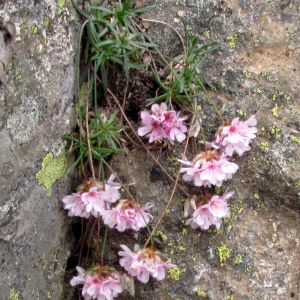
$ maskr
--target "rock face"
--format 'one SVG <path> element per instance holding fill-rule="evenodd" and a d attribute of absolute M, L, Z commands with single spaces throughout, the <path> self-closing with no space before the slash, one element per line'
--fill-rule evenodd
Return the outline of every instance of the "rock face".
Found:
<path fill-rule="evenodd" d="M 121 295 L 117 299 L 178 299 L 182 300 L 195 299 L 269 299 L 300 299 L 299 281 L 300 251 L 299 233 L 300 191 L 299 157 L 300 137 L 299 130 L 300 58 L 300 1 L 245 1 L 189 0 L 183 1 L 163 0 L 159 1 L 144 1 L 145 4 L 156 4 L 158 8 L 147 13 L 146 17 L 166 21 L 183 32 L 178 16 L 179 10 L 185 16 L 191 33 L 199 35 L 201 43 L 219 42 L 221 48 L 209 54 L 203 67 L 217 91 L 209 91 L 225 118 L 257 116 L 259 133 L 249 152 L 234 161 L 241 167 L 232 180 L 226 182 L 218 192 L 223 192 L 226 187 L 235 192 L 231 200 L 231 216 L 219 230 L 212 229 L 206 232 L 195 231 L 184 225 L 182 195 L 177 191 L 155 239 L 158 249 L 177 266 L 163 282 L 152 280 L 146 285 L 136 283 L 136 297 Z M 72 130 L 75 125 L 73 100 L 75 75 L 74 58 L 77 47 L 77 17 L 69 2 L 61 0 L 33 1 L 27 0 L 17 1 L 0 1 L 1 20 L 13 22 L 17 27 L 16 49 L 8 67 L 7 87 L 0 86 L 1 185 L 0 210 L 0 246 L 1 264 L 0 299 L 60 299 L 65 293 L 63 283 L 64 267 L 71 250 L 66 242 L 68 225 L 63 225 L 67 219 L 61 207 L 61 198 L 75 188 L 71 174 L 65 174 L 66 164 L 61 135 Z M 138 183 L 130 189 L 138 201 L 155 203 L 154 221 L 158 219 L 171 193 L 172 185 L 159 168 L 143 151 L 137 149 L 128 156 L 129 181 Z M 147 233 L 144 229 L 132 237 L 132 233 L 124 234 L 110 233 L 105 260 L 117 266 L 119 245 L 125 242 L 131 249 L 136 242 L 144 243 Z M 181 51 L 180 41 L 172 30 L 159 24 L 153 24 L 148 33 L 163 49 L 164 53 L 172 56 Z M 204 98 L 198 100 L 205 112 L 203 120 L 205 129 L 210 136 L 220 123 Z M 173 163 L 182 153 L 180 146 L 159 159 L 170 174 L 176 173 L 178 167 Z M 117 158 L 113 167 L 119 175 L 126 176 L 124 161 Z"/>
<path fill-rule="evenodd" d="M 7 87 L 0 86 L 0 134 L 1 138 L 0 179 L 1 190 L 0 203 L 0 271 L 1 275 L 0 286 L 0 299 L 58 299 L 63 289 L 62 282 L 64 265 L 69 252 L 65 247 L 65 238 L 64 213 L 61 209 L 61 198 L 69 191 L 72 184 L 70 174 L 65 174 L 66 164 L 64 145 L 60 135 L 70 132 L 76 123 L 73 102 L 75 73 L 74 62 L 75 52 L 77 48 L 77 30 L 78 26 L 72 6 L 61 1 L 30 1 L 0 1 L 0 11 L 1 21 L 14 23 L 17 31 L 15 49 L 7 68 Z"/>
<path fill-rule="evenodd" d="M 263 1 L 192 1 L 150 1 L 146 3 L 158 5 L 155 10 L 147 14 L 147 18 L 162 20 L 180 28 L 177 15 L 179 11 L 184 15 L 190 27 L 190 32 L 198 34 L 202 43 L 219 42 L 220 49 L 208 55 L 204 67 L 212 83 L 217 89 L 209 94 L 220 108 L 225 119 L 237 116 L 244 120 L 253 114 L 257 115 L 259 132 L 250 152 L 234 161 L 241 167 L 235 177 L 223 185 L 222 190 L 226 187 L 235 192 L 231 202 L 231 218 L 224 223 L 220 230 L 210 230 L 206 232 L 195 231 L 184 226 L 180 194 L 174 197 L 170 212 L 159 228 L 161 230 L 160 245 L 161 249 L 178 267 L 169 280 L 137 288 L 137 299 L 259 299 L 300 299 L 299 280 L 299 210 L 300 183 L 299 164 L 299 121 L 300 69 L 299 16 L 300 2 Z M 141 168 L 135 163 L 135 158 L 131 157 L 132 164 L 129 172 L 132 181 L 141 181 L 142 169 L 148 173 L 142 180 L 145 184 L 135 185 L 135 189 L 142 192 L 137 197 L 157 204 L 157 218 L 170 195 L 171 183 L 160 179 L 164 175 L 154 163 L 148 163 Z M 180 42 L 169 28 L 157 24 L 151 27 L 149 33 L 154 40 L 163 47 L 165 53 L 171 55 L 175 51 L 173 46 L 180 47 Z M 206 132 L 217 130 L 218 121 L 205 99 L 199 99 L 206 117 L 203 119 Z M 167 157 L 163 157 L 167 170 L 176 172 L 176 166 L 171 165 L 172 157 L 169 153 L 169 163 Z M 179 156 L 182 149 L 176 149 L 173 154 Z M 142 154 L 134 154 L 138 157 Z"/>

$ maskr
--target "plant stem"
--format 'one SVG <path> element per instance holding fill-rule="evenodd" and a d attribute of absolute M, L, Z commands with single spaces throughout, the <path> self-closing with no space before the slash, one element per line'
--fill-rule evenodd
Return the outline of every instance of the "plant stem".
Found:
<path fill-rule="evenodd" d="M 158 161 L 154 156 L 147 148 L 139 136 L 136 132 L 131 123 L 128 119 L 121 105 L 116 97 L 110 89 L 107 89 L 108 92 L 112 97 L 115 101 L 119 108 L 124 118 L 133 132 L 134 134 L 137 138 L 146 151 L 151 157 L 158 165 L 167 176 L 172 182 L 175 182 L 175 180 L 168 174 L 164 168 Z M 187 196 L 189 196 L 189 195 L 181 186 L 177 184 L 178 189 Z M 100 83 L 101 81 L 100 79 L 97 75 L 97 81 L 98 79 Z"/>
<path fill-rule="evenodd" d="M 144 245 L 144 249 L 146 247 L 149 242 L 149 240 L 150 238 L 152 242 L 152 237 L 154 234 L 158 226 L 161 222 L 166 212 L 170 205 L 174 195 L 179 178 L 179 174 L 181 174 L 178 172 L 172 191 L 166 206 L 165 207 L 165 208 L 159 219 L 152 230 L 151 234 L 150 235 Z M 188 143 L 190 136 L 190 132 L 189 130 L 184 150 L 183 155 L 184 157 L 187 149 Z M 193 123 L 195 119 L 195 115 L 193 115 L 191 122 Z M 181 163 L 179 167 L 179 171 L 181 169 L 182 163 Z M 151 244 L 152 246 L 152 243 Z"/>
<path fill-rule="evenodd" d="M 86 137 L 87 141 L 88 153 L 89 162 L 92 174 L 93 181 L 95 181 L 95 174 L 94 169 L 92 156 L 91 152 L 91 148 L 89 136 L 89 124 L 88 111 L 88 107 L 89 95 L 87 92 L 86 101 L 86 110 L 85 114 L 86 122 Z M 90 76 L 90 72 L 88 72 L 88 88 L 89 86 Z"/>
<path fill-rule="evenodd" d="M 146 221 L 142 212 L 140 209 L 138 204 L 129 190 L 126 186 L 122 185 L 126 192 L 130 197 L 130 198 L 136 205 L 136 207 L 141 215 L 145 224 L 151 240 L 151 246 L 154 243 L 151 235 L 151 231 L 149 227 L 147 222 Z M 111 172 L 113 172 L 113 171 L 110 165 L 103 159 L 104 164 L 108 167 Z M 122 183 L 122 182 L 119 177 L 115 174 L 114 174 L 116 178 L 119 182 L 121 185 Z"/>
<path fill-rule="evenodd" d="M 108 226 L 106 226 L 105 231 L 105 232 L 103 240 L 101 253 L 101 257 L 100 262 L 102 266 L 103 264 L 104 252 L 106 244 L 108 230 Z"/>

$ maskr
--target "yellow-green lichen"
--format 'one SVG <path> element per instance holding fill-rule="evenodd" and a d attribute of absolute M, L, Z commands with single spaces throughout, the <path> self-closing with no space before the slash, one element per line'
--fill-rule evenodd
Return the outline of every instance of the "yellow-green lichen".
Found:
<path fill-rule="evenodd" d="M 164 243 L 167 239 L 167 237 L 165 233 L 161 230 L 157 230 L 155 234 L 156 236 L 160 236 Z"/>
<path fill-rule="evenodd" d="M 172 239 L 168 244 L 169 247 L 173 247 L 174 243 L 174 241 Z"/>
<path fill-rule="evenodd" d="M 261 76 L 264 77 L 269 81 L 274 82 L 278 81 L 278 78 L 273 76 L 272 75 L 267 73 L 268 72 L 263 72 L 262 71 Z"/>
<path fill-rule="evenodd" d="M 299 138 L 297 138 L 293 136 L 292 137 L 291 135 L 290 140 L 296 143 L 299 143 Z"/>
<path fill-rule="evenodd" d="M 249 165 L 250 164 L 256 164 L 257 162 L 255 157 L 252 158 L 247 161 Z"/>
<path fill-rule="evenodd" d="M 229 36 L 228 38 L 227 36 L 228 43 L 230 48 L 235 48 L 236 44 L 235 45 L 237 38 L 236 36 Z"/>
<path fill-rule="evenodd" d="M 182 235 L 187 235 L 188 231 L 186 228 L 183 228 L 182 231 Z"/>
<path fill-rule="evenodd" d="M 181 251 L 185 251 L 186 249 L 187 248 L 181 245 L 177 247 L 179 248 L 178 249 Z"/>
<path fill-rule="evenodd" d="M 168 157 L 167 160 L 168 161 L 172 162 L 174 166 L 178 166 L 179 165 L 178 158 L 175 156 L 170 156 L 172 157 Z"/>
<path fill-rule="evenodd" d="M 22 62 L 21 64 L 20 62 L 18 67 L 16 67 L 15 72 L 15 76 L 16 80 L 19 80 L 17 81 L 22 82 L 23 78 L 22 80 L 21 70 Z"/>
<path fill-rule="evenodd" d="M 20 292 L 16 292 L 13 288 L 12 290 L 11 288 L 9 296 L 9 300 L 19 300 Z"/>
<path fill-rule="evenodd" d="M 238 109 L 237 112 L 239 115 L 246 117 L 247 116 L 246 111 L 245 113 L 242 109 Z"/>
<path fill-rule="evenodd" d="M 221 246 L 217 248 L 217 252 L 221 266 L 225 265 L 222 263 L 224 262 L 228 259 L 230 258 L 232 250 L 225 245 L 223 243 Z"/>
<path fill-rule="evenodd" d="M 258 193 L 255 193 L 253 196 L 254 198 L 258 200 L 259 198 L 260 200 L 260 197 Z"/>
<path fill-rule="evenodd" d="M 294 114 L 298 111 L 296 109 L 292 108 L 291 111 L 292 114 Z"/>
<path fill-rule="evenodd" d="M 237 254 L 234 258 L 233 260 L 233 264 L 236 265 L 237 265 L 241 264 L 242 260 L 243 259 L 242 254 Z"/>
<path fill-rule="evenodd" d="M 282 130 L 274 125 L 273 125 L 269 127 L 269 130 L 272 135 L 275 135 L 275 138 L 279 139 L 281 137 L 280 130 Z"/>
<path fill-rule="evenodd" d="M 298 180 L 295 182 L 296 186 L 300 187 L 300 180 Z"/>
<path fill-rule="evenodd" d="M 51 299 L 52 295 L 51 297 L 51 292 L 49 290 L 47 294 L 47 299 Z"/>
<path fill-rule="evenodd" d="M 238 214 L 241 214 L 244 210 L 243 208 L 236 205 L 230 204 L 229 203 L 230 217 L 224 219 L 224 223 L 228 223 L 228 222 L 237 220 L 238 218 Z"/>
<path fill-rule="evenodd" d="M 67 158 L 64 150 L 56 157 L 53 156 L 52 152 L 49 152 L 43 160 L 41 169 L 36 175 L 36 180 L 37 178 L 38 185 L 43 185 L 45 186 L 47 191 L 46 194 L 47 197 L 50 197 L 52 193 L 52 185 L 58 180 L 62 177 L 66 170 L 67 164 Z"/>
<path fill-rule="evenodd" d="M 225 192 L 226 188 L 226 186 L 221 185 L 223 186 L 219 187 L 215 186 L 214 189 L 215 193 L 218 195 L 223 194 Z"/>
<path fill-rule="evenodd" d="M 65 4 L 65 0 L 57 0 L 58 7 L 62 10 L 64 8 Z"/>
<path fill-rule="evenodd" d="M 208 230 L 207 232 L 219 235 L 219 234 L 223 234 L 224 229 L 223 224 L 219 229 L 215 227 L 213 228 L 208 229 Z M 224 223 L 226 223 L 225 221 Z"/>
<path fill-rule="evenodd" d="M 251 76 L 251 72 L 247 71 L 248 70 L 244 70 L 242 71 L 244 75 L 248 78 L 252 77 Z"/>
<path fill-rule="evenodd" d="M 38 30 L 38 28 L 36 24 L 33 24 L 31 27 L 31 31 L 33 34 L 37 34 Z"/>
<path fill-rule="evenodd" d="M 204 33 L 204 36 L 208 39 L 210 39 L 210 30 L 206 30 Z"/>
<path fill-rule="evenodd" d="M 244 268 L 244 273 L 247 274 L 251 272 L 252 271 L 252 267 L 250 266 L 248 266 Z"/>
<path fill-rule="evenodd" d="M 205 286 L 199 286 L 197 289 L 197 295 L 201 298 L 207 298 L 208 295 L 206 291 L 205 292 L 206 288 Z"/>
<path fill-rule="evenodd" d="M 269 146 L 267 140 L 266 142 L 262 142 L 258 143 L 259 146 L 262 151 L 268 152 L 269 150 Z"/>
<path fill-rule="evenodd" d="M 186 271 L 186 269 L 181 269 L 180 271 L 180 269 L 176 267 L 177 268 L 172 268 L 168 269 L 168 272 L 170 276 L 173 280 L 179 280 L 179 278 L 180 274 Z"/>
<path fill-rule="evenodd" d="M 50 30 L 53 24 L 53 20 L 51 18 L 47 17 L 46 17 L 43 22 L 43 27 L 44 25 L 45 30 Z"/>
<path fill-rule="evenodd" d="M 295 161 L 296 160 L 292 157 L 289 157 L 288 160 L 289 162 L 294 163 Z"/>
<path fill-rule="evenodd" d="M 273 235 L 272 237 L 272 241 L 274 244 L 277 240 L 276 235 Z"/>
<path fill-rule="evenodd" d="M 282 108 L 282 107 L 283 106 L 279 107 L 276 102 L 275 105 L 271 110 L 272 114 L 276 117 L 278 118 L 279 117 L 278 114 L 278 110 Z"/>
<path fill-rule="evenodd" d="M 47 260 L 45 260 L 42 267 L 43 270 L 47 269 L 48 265 L 49 265 L 49 261 Z"/>

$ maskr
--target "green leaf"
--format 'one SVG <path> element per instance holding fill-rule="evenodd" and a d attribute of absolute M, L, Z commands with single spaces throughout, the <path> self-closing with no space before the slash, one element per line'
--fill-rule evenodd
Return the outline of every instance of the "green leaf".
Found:
<path fill-rule="evenodd" d="M 74 0 L 71 0 L 72 3 L 74 7 L 77 11 L 77 12 L 88 19 L 89 19 L 89 16 L 82 11 Z"/>

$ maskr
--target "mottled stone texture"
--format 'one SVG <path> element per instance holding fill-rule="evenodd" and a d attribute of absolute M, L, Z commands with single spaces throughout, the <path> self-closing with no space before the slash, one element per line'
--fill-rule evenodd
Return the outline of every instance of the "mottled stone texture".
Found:
<path fill-rule="evenodd" d="M 75 116 L 73 102 L 75 72 L 74 61 L 77 44 L 77 16 L 69 2 L 49 0 L 45 1 L 21 0 L 0 2 L 0 21 L 11 21 L 16 25 L 17 35 L 15 52 L 8 66 L 8 86 L 0 86 L 0 175 L 1 194 L 0 199 L 0 299 L 58 299 L 63 289 L 62 283 L 66 259 L 69 253 L 65 246 L 65 227 L 63 222 L 65 215 L 61 208 L 61 198 L 71 190 L 71 174 L 65 174 L 58 183 L 55 179 L 61 177 L 61 170 L 65 168 L 62 161 L 54 160 L 65 149 L 60 135 L 70 132 L 75 124 Z M 44 166 L 47 189 L 37 184 L 36 175 L 40 170 L 45 157 L 50 158 L 53 154 L 52 160 L 48 159 L 48 167 Z"/>
<path fill-rule="evenodd" d="M 259 133 L 252 145 L 252 150 L 236 160 L 240 167 L 233 179 L 225 183 L 222 190 L 226 187 L 236 192 L 230 201 L 232 217 L 217 231 L 201 232 L 185 228 L 180 195 L 175 196 L 170 210 L 160 228 L 167 237 L 166 242 L 159 237 L 161 250 L 176 263 L 180 271 L 179 280 L 169 279 L 160 283 L 151 280 L 151 285 L 137 286 L 138 299 L 211 299 L 215 300 L 230 299 L 238 300 L 247 299 L 300 299 L 299 283 L 300 249 L 299 237 L 300 187 L 299 158 L 300 138 L 299 130 L 300 62 L 300 1 L 195 1 L 163 1 L 147 1 L 148 4 L 156 4 L 157 8 L 147 14 L 147 18 L 159 19 L 170 23 L 182 32 L 182 27 L 178 20 L 178 11 L 182 12 L 188 23 L 190 33 L 199 35 L 201 43 L 218 42 L 220 46 L 219 50 L 210 53 L 203 67 L 216 90 L 208 92 L 219 107 L 225 119 L 240 116 L 243 120 L 253 114 L 257 116 Z M 135 186 L 137 197 L 157 204 L 156 220 L 170 195 L 170 183 L 158 179 L 162 174 L 153 162 L 139 168 L 132 156 L 129 170 L 130 180 L 147 182 Z M 182 49 L 180 42 L 172 30 L 159 24 L 154 24 L 148 32 L 154 40 L 163 47 L 164 53 L 171 55 Z M 219 122 L 208 102 L 203 99 L 198 99 L 204 111 L 204 126 L 207 133 L 215 131 Z M 172 175 L 177 170 L 164 156 L 161 160 Z M 138 152 L 136 155 L 142 163 L 145 159 Z M 179 156 L 182 149 L 178 149 L 173 153 Z M 148 172 L 142 179 L 142 169 Z"/>
<path fill-rule="evenodd" d="M 233 180 L 226 182 L 221 192 L 227 187 L 236 192 L 231 200 L 231 218 L 217 231 L 202 232 L 184 227 L 181 195 L 177 193 L 155 239 L 156 245 L 162 252 L 165 259 L 169 258 L 178 265 L 178 270 L 162 282 L 152 280 L 146 285 L 136 284 L 136 299 L 150 300 L 163 299 L 198 299 L 227 300 L 258 299 L 272 300 L 300 299 L 299 283 L 300 249 L 299 235 L 300 189 L 299 158 L 300 136 L 299 132 L 300 58 L 300 1 L 274 1 L 160 0 L 162 1 L 143 1 L 158 6 L 146 16 L 168 22 L 183 32 L 177 13 L 182 11 L 193 34 L 199 35 L 201 43 L 218 42 L 221 48 L 209 55 L 203 66 L 216 90 L 209 93 L 227 119 L 238 115 L 244 119 L 253 114 L 257 115 L 259 133 L 251 151 L 234 161 L 241 167 Z M 18 28 L 17 47 L 8 69 L 8 87 L 0 87 L 0 150 L 1 186 L 0 209 L 0 299 L 59 299 L 63 293 L 63 267 L 71 251 L 65 243 L 65 214 L 62 210 L 60 199 L 74 188 L 68 173 L 55 183 L 61 172 L 61 160 L 55 160 L 64 147 L 60 136 L 73 128 L 75 123 L 72 100 L 74 91 L 74 59 L 78 26 L 73 8 L 68 1 L 54 1 L 8 0 L 0 2 L 1 20 L 14 22 Z M 155 202 L 154 216 L 158 220 L 173 187 L 160 170 L 143 151 L 137 150 L 130 155 L 128 169 L 130 182 L 138 182 L 131 189 L 139 202 Z M 155 23 L 148 32 L 167 54 L 176 56 L 181 50 L 180 41 L 171 29 Z M 133 233 L 109 234 L 106 262 L 117 265 L 119 244 L 126 243 L 131 249 L 136 241 L 143 242 L 148 234 L 145 230 L 131 237 Z M 208 102 L 198 99 L 206 114 L 202 121 L 209 136 L 220 123 Z M 173 155 L 180 156 L 182 149 L 178 148 L 160 159 L 170 174 L 176 174 Z M 47 188 L 37 184 L 36 175 L 41 169 L 44 161 L 42 175 L 48 170 Z M 113 165 L 119 176 L 124 175 L 125 166 L 122 158 Z M 118 299 L 133 299 L 122 294 Z"/>

